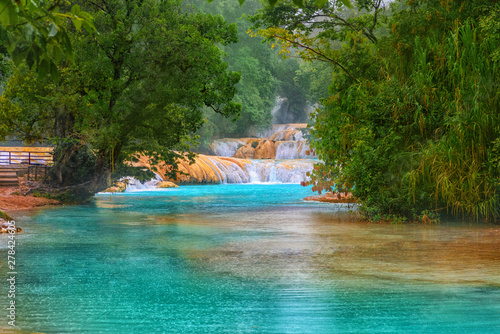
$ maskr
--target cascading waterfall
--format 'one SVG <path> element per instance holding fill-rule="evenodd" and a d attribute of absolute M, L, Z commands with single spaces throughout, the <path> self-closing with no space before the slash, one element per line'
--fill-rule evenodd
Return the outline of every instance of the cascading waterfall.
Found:
<path fill-rule="evenodd" d="M 232 163 L 226 164 L 222 163 L 216 159 L 209 157 L 207 158 L 217 167 L 213 169 L 219 177 L 220 183 L 248 183 L 250 179 L 249 174 L 244 170 L 236 163 Z"/>
<path fill-rule="evenodd" d="M 198 155 L 193 164 L 183 160 L 178 161 L 179 171 L 177 180 L 169 180 L 183 184 L 218 183 L 300 183 L 309 179 L 307 173 L 312 171 L 315 163 L 319 162 L 312 153 L 303 135 L 301 128 L 305 128 L 306 124 L 283 124 L 281 125 L 274 125 L 272 130 L 267 133 L 268 138 L 257 138 L 225 139 L 217 140 L 212 143 L 211 148 L 219 156 Z M 158 174 L 155 179 L 143 184 L 134 179 L 129 179 L 127 190 L 141 190 L 155 187 L 162 179 Z M 150 167 L 146 158 L 138 166 Z M 160 175 L 167 175 L 165 166 L 159 169 Z M 234 158 L 236 150 L 238 158 Z"/>
<path fill-rule="evenodd" d="M 127 184 L 126 191 L 135 191 L 146 190 L 154 188 L 158 185 L 158 183 L 163 181 L 163 178 L 157 173 L 155 173 L 155 177 L 150 180 L 143 183 L 133 177 L 124 177 L 119 180 L 119 181 L 124 182 Z"/>
<path fill-rule="evenodd" d="M 239 139 L 235 139 L 227 138 L 225 139 L 216 140 L 212 143 L 211 147 L 212 151 L 218 156 L 225 157 L 233 157 L 238 148 L 246 144 L 246 141 Z"/>
<path fill-rule="evenodd" d="M 316 161 L 312 160 L 252 160 L 250 164 L 246 165 L 247 171 L 250 176 L 250 183 L 300 183 L 307 180 L 307 172 L 311 172 Z"/>
<path fill-rule="evenodd" d="M 277 143 L 276 159 L 300 159 L 315 158 L 311 153 L 311 149 L 310 148 L 305 141 L 283 141 Z"/>

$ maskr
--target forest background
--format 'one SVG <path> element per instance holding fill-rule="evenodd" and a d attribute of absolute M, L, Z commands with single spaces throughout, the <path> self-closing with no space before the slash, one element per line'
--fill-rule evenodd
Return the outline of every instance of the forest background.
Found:
<path fill-rule="evenodd" d="M 39 38 L 35 30 L 23 28 L 24 40 L 33 44 L 23 51 L 29 65 L 15 65 L 2 59 L 3 92 L 0 108 L 4 136 L 14 129 L 26 140 L 52 139 L 62 148 L 59 158 L 59 181 L 69 184 L 91 182 L 90 193 L 109 183 L 116 165 L 136 152 L 150 153 L 158 159 L 173 163 L 176 151 L 193 148 L 193 133 L 201 134 L 202 147 L 207 147 L 208 138 L 246 135 L 246 129 L 267 127 L 271 121 L 270 112 L 278 96 L 287 98 L 288 107 L 297 120 L 304 120 L 304 106 L 320 103 L 311 120 L 311 144 L 322 163 L 317 164 L 309 182 L 316 191 L 332 190 L 353 192 L 366 218 L 401 220 L 447 215 L 496 221 L 499 213 L 498 189 L 500 160 L 498 71 L 500 28 L 500 9 L 498 1 L 425 0 L 285 1 L 260 4 L 247 0 L 241 8 L 235 1 L 196 2 L 116 1 L 81 2 L 65 11 L 77 16 L 81 9 L 94 18 L 96 35 L 89 24 L 84 31 L 76 24 L 66 27 L 76 59 L 71 63 L 65 48 L 49 48 L 45 62 L 29 55 Z M 68 179 L 74 173 L 75 160 L 79 166 L 87 164 L 88 173 L 82 171 L 78 180 Z M 18 45 L 3 50 L 4 55 L 20 53 Z M 139 59 L 151 59 L 137 69 L 132 69 Z M 155 24 L 151 26 L 136 24 L 142 19 Z M 132 130 L 119 132 L 125 121 Z M 268 41 L 274 49 L 260 42 L 258 35 Z M 54 117 L 57 124 L 43 124 Z M 96 83 L 97 74 L 107 80 Z M 244 12 L 251 22 L 239 18 Z M 151 87 L 162 82 L 160 91 Z M 2 29 L 3 40 L 10 31 Z M 55 129 L 45 134 L 39 129 Z M 10 23 L 3 19 L 2 24 L 8 28 Z M 55 47 L 65 42 L 54 40 Z M 239 121 L 231 122 L 240 113 Z M 96 122 L 104 116 L 105 123 Z"/>

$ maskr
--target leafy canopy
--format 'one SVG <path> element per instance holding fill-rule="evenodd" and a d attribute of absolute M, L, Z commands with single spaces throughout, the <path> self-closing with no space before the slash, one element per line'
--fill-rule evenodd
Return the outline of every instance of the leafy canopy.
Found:
<path fill-rule="evenodd" d="M 177 151 L 185 151 L 196 138 L 192 135 L 203 125 L 202 108 L 207 107 L 225 116 L 236 116 L 241 106 L 231 101 L 236 92 L 235 86 L 239 79 L 239 74 L 227 70 L 227 64 L 222 61 L 223 54 L 218 46 L 236 42 L 236 27 L 225 22 L 222 17 L 198 13 L 185 13 L 179 1 L 137 0 L 133 1 L 101 0 L 81 4 L 84 10 L 92 14 L 97 32 L 93 34 L 75 31 L 69 33 L 75 57 L 74 63 L 59 62 L 61 77 L 59 82 L 43 82 L 20 66 L 9 81 L 4 96 L 11 105 L 9 110 L 15 123 L 12 127 L 23 134 L 23 138 L 33 140 L 51 139 L 64 149 L 57 158 L 56 177 L 63 183 L 72 172 L 69 163 L 77 153 L 89 147 L 96 157 L 93 176 L 88 187 L 90 193 L 101 190 L 109 184 L 111 174 L 116 164 L 139 153 L 152 157 L 152 162 L 165 161 L 172 164 L 179 155 Z"/>
<path fill-rule="evenodd" d="M 71 21 L 77 31 L 83 28 L 90 34 L 94 31 L 93 17 L 87 12 L 82 11 L 79 5 L 75 4 L 71 8 L 67 8 L 65 1 L 57 0 L 53 1 L 35 0 L 0 0 L 0 43 L 11 56 L 17 66 L 26 59 L 28 66 L 38 69 L 39 75 L 44 76 L 51 75 L 56 81 L 59 75 L 56 64 L 64 57 L 72 60 L 74 56 L 69 36 L 67 21 Z"/>

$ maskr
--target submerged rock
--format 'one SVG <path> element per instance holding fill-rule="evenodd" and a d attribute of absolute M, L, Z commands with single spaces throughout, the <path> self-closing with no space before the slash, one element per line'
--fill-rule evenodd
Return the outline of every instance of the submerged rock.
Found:
<path fill-rule="evenodd" d="M 179 186 L 175 184 L 175 183 L 167 181 L 161 181 L 163 182 L 159 182 L 156 187 L 159 188 L 176 188 Z"/>

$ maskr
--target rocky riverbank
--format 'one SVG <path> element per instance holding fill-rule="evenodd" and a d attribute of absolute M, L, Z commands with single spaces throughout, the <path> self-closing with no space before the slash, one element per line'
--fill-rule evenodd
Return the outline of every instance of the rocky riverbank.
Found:
<path fill-rule="evenodd" d="M 24 196 L 20 195 L 20 189 L 13 187 L 0 187 L 0 211 L 3 211 L 9 213 L 13 211 L 29 209 L 42 206 L 53 205 L 57 205 L 61 203 L 54 199 L 47 199 L 49 198 L 30 196 L 32 195 Z"/>
<path fill-rule="evenodd" d="M 328 192 L 321 195 L 310 196 L 305 198 L 304 199 L 304 200 L 309 201 L 314 201 L 332 203 L 356 203 L 356 202 L 351 193 L 336 193 Z"/>

